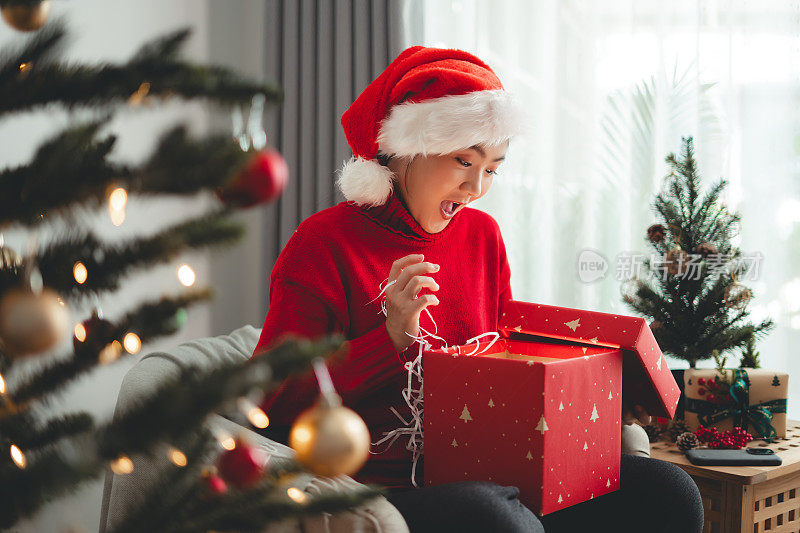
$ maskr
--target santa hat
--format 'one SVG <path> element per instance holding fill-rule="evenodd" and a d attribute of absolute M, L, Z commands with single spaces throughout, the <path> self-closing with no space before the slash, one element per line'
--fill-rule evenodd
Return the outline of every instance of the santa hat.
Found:
<path fill-rule="evenodd" d="M 376 161 L 378 151 L 388 156 L 441 155 L 468 148 L 474 145 L 494 146 L 499 145 L 524 132 L 524 111 L 510 92 L 505 91 L 499 79 L 489 66 L 470 53 L 455 49 L 442 49 L 414 46 L 405 50 L 368 86 L 340 118 L 354 156 L 342 166 L 337 183 L 345 198 L 360 205 L 383 205 L 393 190 L 393 172 Z"/>

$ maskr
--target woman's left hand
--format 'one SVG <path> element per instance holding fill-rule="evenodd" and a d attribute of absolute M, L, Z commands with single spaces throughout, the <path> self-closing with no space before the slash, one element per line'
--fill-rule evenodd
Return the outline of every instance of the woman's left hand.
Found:
<path fill-rule="evenodd" d="M 640 405 L 635 405 L 632 411 L 623 399 L 622 408 L 622 420 L 626 425 L 630 425 L 634 423 L 637 418 L 643 425 L 647 425 L 651 423 L 652 419 L 645 409 Z"/>

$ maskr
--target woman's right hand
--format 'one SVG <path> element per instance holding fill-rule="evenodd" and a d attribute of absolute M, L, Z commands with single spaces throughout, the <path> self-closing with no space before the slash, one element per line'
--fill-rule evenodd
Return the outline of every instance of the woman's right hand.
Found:
<path fill-rule="evenodd" d="M 439 300 L 434 294 L 428 294 L 418 297 L 419 292 L 426 287 L 433 291 L 439 291 L 439 286 L 433 278 L 424 274 L 438 272 L 439 265 L 423 261 L 423 254 L 414 254 L 400 258 L 393 263 L 389 277 L 389 282 L 398 280 L 386 289 L 386 309 L 387 313 L 386 326 L 388 333 L 399 353 L 404 351 L 415 342 L 408 334 L 419 337 L 419 320 L 423 309 L 430 305 L 439 305 Z"/>

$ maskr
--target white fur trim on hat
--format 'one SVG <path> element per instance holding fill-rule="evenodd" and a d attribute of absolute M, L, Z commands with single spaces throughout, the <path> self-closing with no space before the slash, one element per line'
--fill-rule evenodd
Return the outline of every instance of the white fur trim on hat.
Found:
<path fill-rule="evenodd" d="M 526 133 L 526 119 L 524 110 L 512 94 L 504 90 L 485 90 L 459 95 L 450 95 L 421 102 L 405 102 L 392 107 L 389 116 L 382 122 L 377 139 L 380 151 L 388 155 L 410 156 L 414 155 L 445 154 L 468 148 L 474 145 L 496 146 L 520 134 Z"/>
<path fill-rule="evenodd" d="M 381 165 L 376 160 L 369 160 L 359 157 L 351 157 L 350 161 L 345 162 L 339 173 L 336 183 L 346 199 L 361 205 L 377 206 L 385 204 L 393 189 L 393 181 L 394 173 L 388 168 Z"/>

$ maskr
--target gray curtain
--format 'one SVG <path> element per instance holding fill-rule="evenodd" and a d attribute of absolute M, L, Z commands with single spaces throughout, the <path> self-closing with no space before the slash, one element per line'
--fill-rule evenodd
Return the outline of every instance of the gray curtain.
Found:
<path fill-rule="evenodd" d="M 341 115 L 365 88 L 405 47 L 400 29 L 404 0 L 269 0 L 268 4 L 266 31 L 266 78 L 279 84 L 286 91 L 283 105 L 267 116 L 265 122 L 269 144 L 279 148 L 290 168 L 290 182 L 279 201 L 266 208 L 265 256 L 262 261 L 269 272 L 282 249 L 299 224 L 314 213 L 345 200 L 335 186 L 335 172 L 352 154 L 340 125 Z M 269 281 L 267 276 L 265 291 L 267 295 Z"/>

